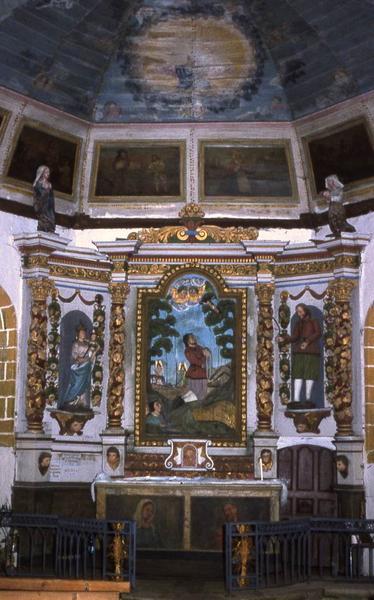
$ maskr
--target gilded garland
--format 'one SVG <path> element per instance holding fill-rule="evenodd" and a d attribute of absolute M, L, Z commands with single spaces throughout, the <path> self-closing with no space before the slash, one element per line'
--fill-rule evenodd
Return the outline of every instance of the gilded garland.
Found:
<path fill-rule="evenodd" d="M 93 328 L 91 336 L 95 343 L 97 348 L 95 356 L 95 361 L 93 366 L 92 375 L 91 390 L 92 406 L 96 407 L 100 406 L 102 398 L 103 369 L 102 364 L 102 360 L 104 345 L 105 323 L 105 307 L 103 304 L 103 296 L 100 294 L 96 294 L 93 312 Z"/>
<path fill-rule="evenodd" d="M 279 392 L 280 400 L 282 405 L 288 405 L 291 399 L 290 382 L 290 344 L 283 344 L 280 346 L 279 365 L 279 369 L 281 382 L 279 388 Z M 281 302 L 278 311 L 278 315 L 280 327 L 279 335 L 283 337 L 287 335 L 290 321 L 290 308 L 288 304 L 289 293 L 283 290 L 280 295 Z"/>
<path fill-rule="evenodd" d="M 329 404 L 333 404 L 334 394 L 335 368 L 335 354 L 334 350 L 335 344 L 335 321 L 337 313 L 333 295 L 333 288 L 329 285 L 325 298 L 323 307 L 324 325 L 324 335 L 325 357 L 324 365 L 325 371 L 325 396 Z"/>
<path fill-rule="evenodd" d="M 58 293 L 56 289 L 52 293 L 52 299 L 48 307 L 48 318 L 50 327 L 48 335 L 48 353 L 46 377 L 46 400 L 48 405 L 53 405 L 57 404 L 58 400 L 59 372 L 59 365 L 60 333 L 61 307 L 58 300 Z"/>

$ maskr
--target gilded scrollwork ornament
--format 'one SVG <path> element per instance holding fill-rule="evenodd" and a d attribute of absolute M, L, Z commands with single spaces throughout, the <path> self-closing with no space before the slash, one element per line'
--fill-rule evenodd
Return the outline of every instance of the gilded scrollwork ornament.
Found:
<path fill-rule="evenodd" d="M 121 428 L 121 418 L 124 411 L 123 403 L 125 376 L 125 316 L 124 305 L 129 292 L 129 285 L 126 283 L 111 283 L 109 287 L 112 297 L 110 321 L 109 373 L 107 415 L 108 413 L 108 428 Z"/>
<path fill-rule="evenodd" d="M 145 243 L 182 243 L 186 242 L 191 243 L 201 242 L 210 243 L 236 243 L 246 240 L 254 240 L 258 238 L 259 231 L 254 227 L 245 228 L 243 227 L 228 227 L 224 228 L 214 225 L 207 225 L 203 224 L 205 214 L 198 203 L 188 203 L 179 211 L 179 215 L 182 225 L 168 226 L 158 229 L 152 228 L 144 229 L 138 232 L 131 232 L 127 238 L 132 240 L 136 239 Z"/>
<path fill-rule="evenodd" d="M 53 282 L 46 278 L 38 279 L 34 278 L 27 281 L 31 289 L 31 320 L 30 324 L 27 354 L 27 376 L 26 399 L 26 416 L 29 431 L 42 432 L 43 430 L 42 422 L 46 403 L 46 381 L 47 359 L 47 298 L 55 290 Z"/>
<path fill-rule="evenodd" d="M 273 406 L 272 396 L 273 390 L 273 364 L 274 360 L 273 327 L 273 309 L 272 304 L 275 288 L 274 284 L 268 283 L 261 283 L 256 285 L 255 291 L 258 299 L 259 307 L 258 314 L 257 337 L 257 353 L 256 378 L 257 382 L 256 399 L 258 422 L 258 431 L 272 431 L 271 418 L 272 420 Z"/>

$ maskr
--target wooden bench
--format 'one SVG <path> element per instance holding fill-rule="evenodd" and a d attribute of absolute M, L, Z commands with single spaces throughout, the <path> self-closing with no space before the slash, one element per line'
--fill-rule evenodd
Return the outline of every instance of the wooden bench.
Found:
<path fill-rule="evenodd" d="M 27 578 L 10 578 L 0 577 L 0 596 L 1 600 L 39 600 L 119 600 L 121 593 L 130 593 L 130 582 L 102 581 L 68 580 Z"/>

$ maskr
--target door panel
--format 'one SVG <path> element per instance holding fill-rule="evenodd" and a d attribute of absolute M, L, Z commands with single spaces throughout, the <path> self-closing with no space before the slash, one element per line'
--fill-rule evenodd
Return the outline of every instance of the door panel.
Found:
<path fill-rule="evenodd" d="M 292 518 L 313 516 L 328 517 L 337 515 L 337 502 L 335 489 L 336 481 L 336 474 L 334 452 L 327 449 L 314 446 L 301 445 L 285 448 L 278 452 L 278 477 L 287 481 L 288 493 L 287 504 L 281 508 L 281 518 Z"/>

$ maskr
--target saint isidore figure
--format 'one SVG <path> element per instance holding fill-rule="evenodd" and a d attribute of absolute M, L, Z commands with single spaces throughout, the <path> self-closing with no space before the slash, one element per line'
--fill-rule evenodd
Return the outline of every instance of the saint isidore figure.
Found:
<path fill-rule="evenodd" d="M 210 356 L 209 350 L 199 345 L 195 336 L 191 333 L 188 333 L 183 336 L 183 341 L 185 345 L 185 355 L 190 365 L 186 373 L 186 382 L 189 388 L 196 396 L 198 400 L 204 399 L 207 393 L 207 386 L 208 382 L 207 371 L 207 360 Z"/>
<path fill-rule="evenodd" d="M 286 335 L 278 336 L 277 340 L 279 344 L 292 342 L 292 377 L 294 380 L 294 402 L 300 402 L 302 385 L 305 379 L 306 385 L 306 401 L 310 403 L 314 381 L 318 380 L 319 376 L 320 362 L 320 350 L 319 341 L 321 337 L 321 329 L 317 319 L 312 318 L 310 310 L 305 304 L 301 303 L 296 305 L 296 313 L 298 317 L 298 321 L 294 327 L 291 335 Z"/>
<path fill-rule="evenodd" d="M 50 180 L 50 168 L 44 164 L 38 167 L 33 185 L 34 198 L 33 203 L 34 209 L 38 218 L 38 231 L 49 232 L 55 232 L 55 206 L 53 189 Z"/>

